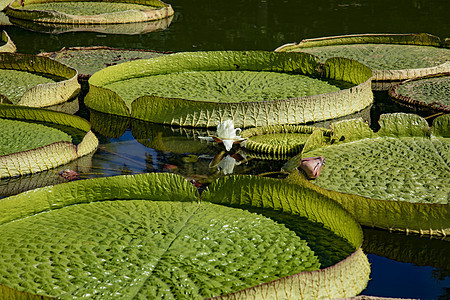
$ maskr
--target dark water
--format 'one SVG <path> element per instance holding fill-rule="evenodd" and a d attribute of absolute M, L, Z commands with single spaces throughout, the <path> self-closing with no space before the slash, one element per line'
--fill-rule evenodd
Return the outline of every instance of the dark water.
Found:
<path fill-rule="evenodd" d="M 110 34 L 98 32 L 71 32 L 54 34 L 42 33 L 13 26 L 4 27 L 22 53 L 34 53 L 55 51 L 64 47 L 101 45 L 122 48 L 146 49 L 164 51 L 229 50 L 272 50 L 286 43 L 297 42 L 305 38 L 358 33 L 411 33 L 426 32 L 442 38 L 450 37 L 450 0 L 317 0 L 313 1 L 295 0 L 170 0 L 176 13 L 169 27 L 162 31 L 146 33 Z M 86 110 L 82 108 L 80 115 L 101 125 L 94 126 L 101 143 L 99 150 L 92 156 L 71 165 L 84 178 L 171 170 L 204 183 L 218 176 L 217 169 L 209 167 L 211 160 L 221 152 L 219 148 L 209 145 L 198 146 L 196 139 L 198 135 L 207 135 L 205 131 L 188 131 L 181 129 L 173 129 L 147 123 L 138 125 L 129 120 L 99 121 Z M 392 234 L 383 231 L 366 229 L 364 246 L 372 266 L 371 282 L 362 294 L 375 296 L 430 299 L 450 299 L 450 245 L 450 241 Z M 0 181 L 0 191 L 3 196 L 17 192 L 23 185 L 30 188 L 61 182 L 56 172 L 62 168 L 36 175 Z M 375 129 L 379 113 L 401 111 L 412 112 L 389 101 L 385 92 L 376 92 L 375 96 L 376 104 L 361 114 Z M 278 171 L 283 163 L 253 159 L 238 165 L 234 169 L 234 174 L 255 174 Z M 115 125 L 107 127 L 107 131 L 101 124 L 106 123 Z M 190 154 L 200 155 L 191 162 Z M 419 113 L 425 117 L 428 113 Z"/>

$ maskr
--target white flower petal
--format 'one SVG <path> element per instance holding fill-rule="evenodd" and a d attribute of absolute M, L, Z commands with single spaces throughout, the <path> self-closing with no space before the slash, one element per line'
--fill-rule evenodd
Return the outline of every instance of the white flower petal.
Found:
<path fill-rule="evenodd" d="M 223 140 L 223 144 L 224 144 L 226 150 L 229 151 L 230 151 L 233 145 L 234 141 L 235 140 Z"/>

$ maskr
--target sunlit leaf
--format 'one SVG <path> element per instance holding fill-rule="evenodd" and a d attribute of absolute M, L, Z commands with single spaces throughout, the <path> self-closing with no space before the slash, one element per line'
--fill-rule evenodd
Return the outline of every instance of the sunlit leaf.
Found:
<path fill-rule="evenodd" d="M 382 81 L 403 80 L 426 75 L 450 71 L 450 49 L 440 48 L 442 42 L 439 38 L 428 34 L 363 34 L 359 35 L 354 35 L 327 37 L 303 40 L 299 43 L 284 45 L 275 50 L 283 52 L 288 51 L 298 52 L 299 51 L 313 54 L 318 56 L 323 60 L 333 57 L 345 57 L 359 61 L 373 69 L 373 81 Z"/>
<path fill-rule="evenodd" d="M 109 67 L 94 74 L 89 81 L 91 88 L 85 99 L 86 105 L 94 110 L 165 124 L 198 127 L 212 127 L 228 119 L 233 120 L 236 127 L 262 126 L 288 124 L 325 120 L 347 115 L 363 109 L 373 101 L 370 85 L 371 70 L 361 64 L 347 59 L 333 58 L 321 65 L 315 56 L 302 53 L 280 53 L 257 51 L 211 51 L 207 52 L 177 53 L 147 60 L 140 60 Z"/>

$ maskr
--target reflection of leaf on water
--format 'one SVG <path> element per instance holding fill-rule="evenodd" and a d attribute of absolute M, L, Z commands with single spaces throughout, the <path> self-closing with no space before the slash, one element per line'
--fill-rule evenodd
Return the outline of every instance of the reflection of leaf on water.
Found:
<path fill-rule="evenodd" d="M 131 120 L 132 133 L 138 142 L 145 146 L 156 150 L 180 154 L 187 153 L 194 153 L 199 154 L 204 153 L 208 153 L 210 146 L 195 138 L 204 131 L 200 131 L 193 129 L 181 129 L 173 127 L 136 120 Z"/>
<path fill-rule="evenodd" d="M 421 237 L 417 235 L 406 235 L 398 233 L 392 233 L 378 229 L 364 228 L 364 238 L 363 247 L 366 252 L 382 256 L 397 261 L 411 263 L 420 266 L 431 266 L 440 269 L 450 271 L 450 238 L 437 239 L 437 238 Z"/>
<path fill-rule="evenodd" d="M 96 111 L 91 109 L 89 110 L 90 114 L 90 122 L 94 131 L 97 132 L 106 137 L 113 138 L 118 138 L 123 135 L 130 125 L 130 119 L 128 118 L 118 116 L 104 113 Z"/>

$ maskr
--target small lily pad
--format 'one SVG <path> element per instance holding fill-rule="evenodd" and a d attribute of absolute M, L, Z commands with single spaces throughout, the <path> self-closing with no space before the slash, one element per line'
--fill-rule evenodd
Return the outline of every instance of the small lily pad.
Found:
<path fill-rule="evenodd" d="M 106 24 L 129 23 L 146 22 L 166 18 L 174 14 L 171 6 L 161 1 L 157 0 L 148 1 L 142 0 L 130 2 L 126 1 L 75 1 L 53 0 L 49 1 L 33 0 L 27 0 L 23 2 L 23 6 L 17 1 L 12 2 L 6 9 L 7 15 L 14 18 L 27 20 L 35 22 L 46 23 L 89 24 Z"/>
<path fill-rule="evenodd" d="M 350 59 L 354 59 L 370 67 L 373 71 L 373 81 L 384 81 L 403 80 L 426 75 L 450 71 L 450 49 L 440 47 L 443 42 L 437 37 L 426 34 L 363 34 L 361 35 L 355 35 L 328 37 L 304 40 L 297 44 L 287 44 L 280 47 L 275 51 L 299 51 L 313 54 L 319 56 L 321 60 L 325 60 L 331 57 L 346 57 Z"/>
<path fill-rule="evenodd" d="M 423 109 L 430 109 L 434 111 L 450 112 L 450 72 L 448 72 L 411 79 L 400 83 L 394 86 L 389 92 L 389 94 L 393 99 L 401 104 L 411 107 Z"/>
<path fill-rule="evenodd" d="M 269 157 L 271 156 L 275 158 L 287 159 L 289 155 L 296 154 L 300 152 L 310 135 L 316 128 L 311 126 L 291 125 L 280 125 L 278 126 L 259 127 L 245 130 L 240 134 L 244 138 L 248 138 L 245 144 L 245 148 L 252 152 L 262 153 Z M 326 134 L 330 134 L 329 130 Z"/>

